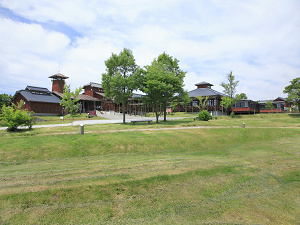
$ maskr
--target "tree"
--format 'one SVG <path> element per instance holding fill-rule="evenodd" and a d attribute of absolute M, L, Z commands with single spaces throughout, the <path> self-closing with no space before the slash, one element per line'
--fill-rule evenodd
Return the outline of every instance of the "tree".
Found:
<path fill-rule="evenodd" d="M 2 112 L 0 116 L 1 120 L 5 123 L 4 124 L 8 126 L 8 130 L 11 131 L 16 131 L 18 127 L 19 126 L 23 125 L 28 126 L 29 129 L 31 129 L 33 122 L 33 112 L 29 111 L 26 109 L 22 109 L 24 102 L 21 100 L 16 106 L 13 102 L 11 106 L 2 105 Z"/>
<path fill-rule="evenodd" d="M 0 109 L 1 109 L 3 105 L 9 106 L 10 105 L 11 105 L 13 98 L 13 96 L 5 94 L 0 94 Z"/>
<path fill-rule="evenodd" d="M 267 101 L 265 106 L 266 108 L 266 109 L 270 110 L 274 109 L 274 106 L 271 100 L 270 100 L 268 101 Z"/>
<path fill-rule="evenodd" d="M 181 103 L 185 108 L 185 112 L 187 112 L 187 106 L 189 105 L 192 100 L 189 96 L 187 91 L 184 91 L 182 94 L 181 99 Z"/>
<path fill-rule="evenodd" d="M 109 98 L 114 99 L 114 102 L 118 104 L 122 104 L 123 112 L 123 123 L 125 123 L 125 113 L 126 107 L 128 103 L 128 99 L 132 96 L 132 91 L 138 89 L 140 81 L 139 80 L 139 76 L 137 76 L 138 67 L 136 64 L 131 50 L 124 48 L 119 54 L 119 55 L 112 53 L 112 55 L 109 59 L 105 61 L 106 69 L 106 73 L 102 74 L 102 87 L 105 93 L 105 96 Z"/>
<path fill-rule="evenodd" d="M 196 97 L 199 101 L 199 106 L 197 106 L 199 109 L 199 113 L 202 109 L 203 111 L 207 106 L 208 102 L 207 101 L 209 97 L 210 96 L 206 96 L 205 98 L 202 96 L 196 96 Z"/>
<path fill-rule="evenodd" d="M 287 93 L 288 95 L 287 100 L 289 101 L 293 101 L 294 103 L 298 108 L 299 111 L 300 109 L 300 77 L 299 77 L 297 78 L 296 78 L 289 82 L 291 83 L 291 84 L 285 87 L 283 93 Z"/>
<path fill-rule="evenodd" d="M 147 104 L 151 105 L 154 109 L 156 117 L 156 123 L 158 123 L 158 119 L 160 115 L 159 110 L 161 106 L 164 108 L 168 102 L 174 98 L 174 94 L 182 90 L 182 80 L 176 76 L 175 72 L 170 71 L 163 63 L 155 59 L 150 66 L 145 66 L 146 69 L 143 74 L 143 82 L 141 86 L 140 90 L 146 94 L 142 100 Z"/>
<path fill-rule="evenodd" d="M 234 95 L 236 91 L 236 86 L 238 85 L 239 81 L 235 81 L 235 76 L 232 74 L 232 70 L 228 75 L 227 73 L 227 78 L 228 82 L 227 84 L 223 82 L 220 84 L 224 89 L 224 91 L 222 91 L 232 99 L 234 98 Z"/>
<path fill-rule="evenodd" d="M 82 89 L 81 87 L 77 88 L 76 88 L 75 92 L 71 92 L 70 87 L 70 85 L 65 85 L 64 87 L 64 91 L 62 99 L 60 105 L 64 106 L 65 108 L 65 110 L 69 110 L 69 112 L 72 118 L 73 118 L 73 115 L 75 115 L 79 109 L 79 105 L 75 103 L 77 103 L 79 101 L 78 96 L 80 92 Z"/>
<path fill-rule="evenodd" d="M 244 93 L 239 93 L 241 94 L 236 94 L 236 97 L 234 98 L 241 99 L 248 99 L 247 95 Z"/>
<path fill-rule="evenodd" d="M 164 53 L 158 56 L 157 61 L 161 63 L 165 66 L 166 70 L 173 74 L 177 79 L 173 80 L 176 82 L 171 83 L 171 79 L 169 82 L 170 85 L 173 85 L 172 91 L 169 93 L 168 92 L 169 97 L 163 104 L 162 102 L 162 106 L 164 114 L 164 121 L 166 121 L 166 109 L 168 102 L 174 101 L 173 100 L 173 98 L 179 95 L 184 91 L 183 88 L 183 80 L 185 76 L 186 72 L 182 71 L 179 67 L 178 62 L 179 64 L 179 60 L 170 56 L 164 52 Z"/>
<path fill-rule="evenodd" d="M 223 83 L 219 84 L 224 88 L 223 92 L 228 96 L 231 100 L 230 100 L 227 98 L 222 97 L 223 106 L 226 110 L 228 114 L 229 107 L 230 108 L 240 99 L 240 95 L 235 95 L 236 91 L 236 88 L 239 82 L 240 81 L 235 81 L 235 77 L 232 73 L 232 70 L 227 76 L 228 83 L 221 82 Z"/>
<path fill-rule="evenodd" d="M 228 96 L 224 96 L 221 98 L 221 102 L 220 104 L 224 109 L 225 107 L 226 113 L 227 113 L 230 106 L 233 105 L 233 99 Z"/>

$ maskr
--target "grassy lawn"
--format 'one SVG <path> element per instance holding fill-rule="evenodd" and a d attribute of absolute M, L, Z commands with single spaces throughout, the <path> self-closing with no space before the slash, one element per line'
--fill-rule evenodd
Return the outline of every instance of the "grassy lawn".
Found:
<path fill-rule="evenodd" d="M 35 125 L 42 125 L 59 124 L 65 124 L 73 122 L 71 121 L 82 120 L 100 120 L 105 118 L 95 116 L 95 117 L 88 118 L 87 115 L 87 113 L 81 113 L 83 114 L 79 114 L 72 117 L 74 118 L 71 118 L 70 114 L 63 116 L 38 116 L 36 117 L 45 120 L 45 121 L 40 122 L 36 122 Z M 5 127 L 5 125 L 0 119 L 0 127 Z M 64 119 L 61 119 L 62 118 Z"/>
<path fill-rule="evenodd" d="M 273 114 L 268 115 L 238 116 L 234 118 L 222 117 L 207 122 L 195 121 L 191 118 L 177 121 L 170 121 L 147 125 L 143 123 L 135 124 L 115 124 L 86 126 L 84 135 L 78 135 L 78 127 L 63 127 L 36 129 L 14 133 L 0 132 L 0 224 L 185 224 L 295 224 L 299 223 L 300 205 L 300 172 L 299 168 L 300 124 L 300 117 L 296 115 Z M 246 129 L 239 128 L 242 122 L 246 122 Z M 208 129 L 198 127 L 209 127 Z"/>

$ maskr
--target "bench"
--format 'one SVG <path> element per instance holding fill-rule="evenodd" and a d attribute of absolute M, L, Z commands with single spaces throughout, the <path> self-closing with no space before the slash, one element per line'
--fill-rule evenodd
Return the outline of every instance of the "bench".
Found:
<path fill-rule="evenodd" d="M 148 122 L 149 125 L 152 120 L 148 119 L 143 119 L 145 120 L 132 120 L 131 123 L 133 123 L 134 126 L 136 122 Z"/>

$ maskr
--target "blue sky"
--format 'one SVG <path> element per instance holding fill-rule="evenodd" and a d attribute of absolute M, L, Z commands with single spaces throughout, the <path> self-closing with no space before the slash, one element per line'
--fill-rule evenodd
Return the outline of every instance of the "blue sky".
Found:
<path fill-rule="evenodd" d="M 300 76 L 300 13 L 300 0 L 246 0 L 242 1 L 234 0 L 150 0 L 38 0 L 0 0 L 0 93 L 14 94 L 18 90 L 23 89 L 28 85 L 45 87 L 51 90 L 51 82 L 48 77 L 59 72 L 70 77 L 67 81 L 73 89 L 91 82 L 101 83 L 101 74 L 105 72 L 104 61 L 108 59 L 112 53 L 118 53 L 125 47 L 132 50 L 137 63 L 141 67 L 149 64 L 162 53 L 165 52 L 179 60 L 181 69 L 187 72 L 185 79 L 185 89 L 190 91 L 195 88 L 194 84 L 204 81 L 214 84 L 214 89 L 222 92 L 221 82 L 226 82 L 226 76 L 231 70 L 239 82 L 237 93 L 245 92 L 250 99 L 256 100 L 273 99 L 279 96 L 286 96 L 282 92 L 292 79 Z"/>

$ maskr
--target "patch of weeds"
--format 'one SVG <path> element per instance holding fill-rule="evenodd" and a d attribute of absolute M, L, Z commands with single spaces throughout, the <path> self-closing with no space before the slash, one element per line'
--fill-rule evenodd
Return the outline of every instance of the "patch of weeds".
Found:
<path fill-rule="evenodd" d="M 283 181 L 286 183 L 295 182 L 299 182 L 300 180 L 300 172 L 299 170 L 297 171 L 293 171 L 286 174 L 282 177 Z"/>

